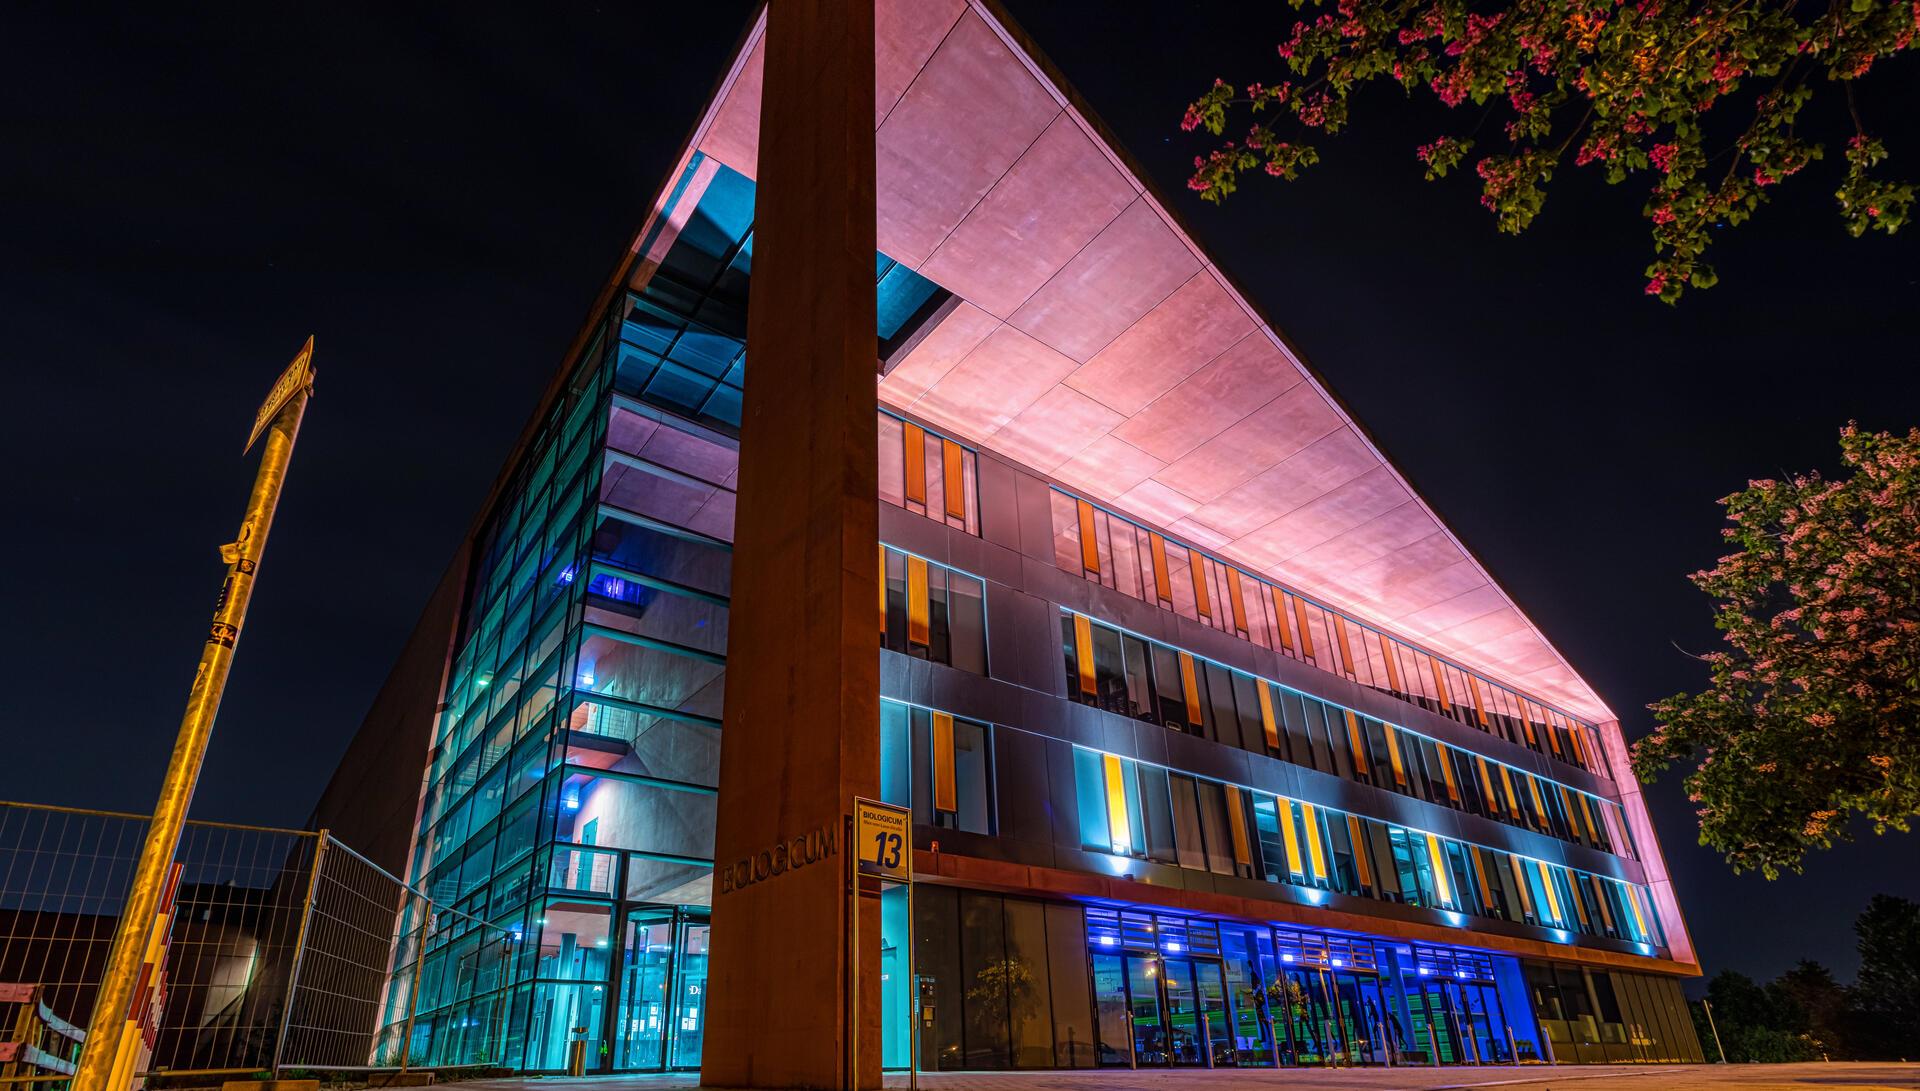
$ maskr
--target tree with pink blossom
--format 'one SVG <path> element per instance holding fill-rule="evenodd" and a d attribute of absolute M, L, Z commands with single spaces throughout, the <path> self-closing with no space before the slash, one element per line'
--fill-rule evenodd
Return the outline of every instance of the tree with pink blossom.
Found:
<path fill-rule="evenodd" d="M 1805 853 L 1847 839 L 1849 823 L 1863 819 L 1877 833 L 1905 829 L 1920 810 L 1920 428 L 1901 435 L 1863 432 L 1850 425 L 1840 435 L 1844 473 L 1831 481 L 1814 472 L 1781 480 L 1758 480 L 1723 500 L 1730 526 L 1721 531 L 1734 550 L 1690 579 L 1716 601 L 1716 620 L 1727 648 L 1704 655 L 1711 682 L 1701 693 L 1675 695 L 1651 705 L 1659 727 L 1632 749 L 1635 774 L 1649 780 L 1676 762 L 1693 765 L 1684 785 L 1700 816 L 1700 842 L 1722 852 L 1737 871 L 1757 869 L 1771 879 L 1783 869 L 1799 870 Z"/>
<path fill-rule="evenodd" d="M 1805 107 L 1819 90 L 1844 94 L 1853 127 L 1834 196 L 1849 233 L 1895 232 L 1909 220 L 1916 187 L 1876 174 L 1888 150 L 1868 129 L 1855 91 L 1877 64 L 1911 49 L 1920 20 L 1920 0 L 1832 0 L 1820 10 L 1778 0 L 1528 0 L 1470 4 L 1463 0 L 1290 0 L 1301 15 L 1278 47 L 1286 78 L 1239 88 L 1219 79 L 1186 110 L 1181 127 L 1227 138 L 1196 159 L 1188 187 L 1214 203 L 1236 192 L 1243 173 L 1262 173 L 1290 181 L 1321 159 L 1317 138 L 1347 127 L 1352 92 L 1372 81 L 1392 81 L 1411 93 L 1430 93 L 1448 107 L 1479 106 L 1464 133 L 1439 136 L 1415 151 L 1430 181 L 1459 169 L 1490 135 L 1483 132 L 1498 111 L 1505 145 L 1473 160 L 1484 204 L 1502 232 L 1522 232 L 1542 210 L 1546 186 L 1565 161 L 1602 170 L 1611 184 L 1636 176 L 1651 179 L 1645 208 L 1656 256 L 1646 269 L 1645 293 L 1673 304 L 1688 287 L 1706 289 L 1718 279 L 1705 257 L 1713 230 L 1743 222 L 1767 199 L 1770 190 L 1826 156 L 1828 149 L 1797 130 Z"/>

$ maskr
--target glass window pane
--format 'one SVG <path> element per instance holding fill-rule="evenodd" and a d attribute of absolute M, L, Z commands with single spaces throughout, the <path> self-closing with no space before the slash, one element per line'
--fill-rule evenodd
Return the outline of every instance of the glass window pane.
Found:
<path fill-rule="evenodd" d="M 1193 778 L 1171 773 L 1169 777 L 1173 809 L 1177 857 L 1180 867 L 1196 870 L 1208 870 L 1201 832 L 1201 821 Z"/>
<path fill-rule="evenodd" d="M 1083 849 L 1106 852 L 1111 850 L 1112 840 L 1108 824 L 1104 778 L 1101 755 L 1092 751 L 1076 748 L 1073 752 L 1077 803 Z"/>

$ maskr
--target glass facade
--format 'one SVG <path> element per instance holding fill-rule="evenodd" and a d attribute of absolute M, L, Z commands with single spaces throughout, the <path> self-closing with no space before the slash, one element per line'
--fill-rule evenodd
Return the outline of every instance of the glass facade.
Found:
<path fill-rule="evenodd" d="M 1286 687 L 1065 611 L 1060 618 L 1068 699 L 1317 770 L 1604 851 L 1632 858 L 1623 813 L 1616 803 Z"/>
<path fill-rule="evenodd" d="M 1455 719 L 1606 780 L 1591 727 L 1052 487 L 1023 554 L 1010 482 L 1023 472 L 901 414 L 880 413 L 878 501 L 913 516 L 907 542 L 880 542 L 875 608 L 885 681 L 879 723 L 883 799 L 911 808 L 919 848 L 1112 876 L 1154 866 L 1178 888 L 1225 890 L 1299 910 L 1324 905 L 1458 932 L 1460 947 L 1111 904 L 1082 904 L 928 884 L 883 893 L 881 959 L 884 1063 L 940 1069 L 1271 1066 L 1529 1060 L 1554 1052 L 1648 1061 L 1688 1053 L 1666 1010 L 1672 979 L 1529 962 L 1471 948 L 1483 926 L 1549 943 L 1652 954 L 1665 941 L 1644 887 L 1496 844 L 1500 835 L 1547 837 L 1639 872 L 1617 798 L 1510 764 L 1113 626 L 1043 590 L 1067 572 Z M 729 611 L 754 183 L 695 157 L 680 185 L 706 181 L 657 261 L 591 328 L 552 407 L 530 432 L 481 526 L 431 754 L 410 876 L 444 906 L 500 927 L 482 936 L 450 912 L 431 929 L 415 989 L 387 997 L 381 1051 L 435 1064 L 485 1063 L 556 1073 L 580 1050 L 590 1072 L 697 1068 L 705 1033 L 708 931 Z M 1259 762 L 1317 773 L 1499 823 L 1471 841 L 1365 812 L 1365 795 L 1298 799 L 1233 772 Z M 881 360 L 942 303 L 945 291 L 883 255 L 875 255 Z M 1175 739 L 1190 760 L 1146 760 L 1117 739 Z"/>
<path fill-rule="evenodd" d="M 442 904 L 502 926 L 496 941 L 462 928 L 458 915 L 434 923 L 415 989 L 394 988 L 384 1002 L 380 1052 L 440 1064 L 485 1062 L 532 1070 L 560 1070 L 583 1041 L 589 1070 L 697 1068 L 701 1038 L 729 595 L 753 197 L 752 181 L 719 167 L 657 267 L 595 324 L 556 404 L 529 437 L 482 527 L 433 750 L 410 875 Z M 884 551 L 879 620 L 890 649 L 982 674 L 987 671 L 982 581 L 898 551 Z M 885 414 L 878 420 L 887 500 L 965 532 L 979 530 L 975 451 Z M 956 756 L 943 764 L 957 801 L 939 815 L 959 828 L 988 829 L 983 726 L 947 718 L 942 736 Z M 882 347 L 937 302 L 941 289 L 883 255 L 875 255 Z M 680 185 L 701 172 L 696 158 Z"/>
<path fill-rule="evenodd" d="M 1665 944 L 1652 904 L 1643 888 L 1501 849 L 1472 844 L 1379 820 L 1082 748 L 1073 749 L 1075 800 L 1083 849 L 1219 874 L 1515 922 L 1656 946 Z"/>
<path fill-rule="evenodd" d="M 1062 569 L 1277 652 L 1594 773 L 1609 776 L 1594 727 L 1405 642 L 1056 488 L 1050 491 L 1054 561 Z"/>
<path fill-rule="evenodd" d="M 1029 899 L 935 886 L 913 893 L 914 950 L 920 975 L 919 1020 L 906 1019 L 907 986 L 890 973 L 883 978 L 885 1066 L 906 1068 L 911 1047 L 928 1071 L 1058 1068 L 1204 1068 L 1459 1063 L 1502 1064 L 1541 1059 L 1546 1054 L 1516 959 L 1479 952 L 1256 924 L 1222 922 L 1165 913 Z M 906 931 L 905 891 L 894 891 L 882 911 L 890 932 L 882 957 L 898 956 L 888 942 Z"/>

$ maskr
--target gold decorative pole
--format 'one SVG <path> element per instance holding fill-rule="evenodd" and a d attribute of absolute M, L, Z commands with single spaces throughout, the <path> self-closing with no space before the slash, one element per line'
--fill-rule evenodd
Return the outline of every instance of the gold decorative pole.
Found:
<path fill-rule="evenodd" d="M 312 336 L 275 384 L 258 413 L 246 450 L 265 432 L 266 448 L 236 541 L 220 548 L 228 567 L 175 744 L 116 932 L 72 1084 L 74 1091 L 125 1091 L 125 1086 L 114 1087 L 113 1066 L 118 1043 L 125 1032 L 142 959 L 210 739 L 264 547 L 313 382 Z"/>

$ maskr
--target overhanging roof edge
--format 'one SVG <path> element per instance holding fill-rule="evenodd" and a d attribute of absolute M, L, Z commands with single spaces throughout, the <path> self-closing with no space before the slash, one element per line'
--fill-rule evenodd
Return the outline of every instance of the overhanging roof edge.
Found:
<path fill-rule="evenodd" d="M 1235 301 L 1334 409 L 1441 532 L 1452 543 L 1558 661 L 1585 687 L 1595 707 L 1579 711 L 1596 723 L 1619 718 L 1580 671 L 1567 658 L 1484 563 L 1452 529 L 1294 343 L 1250 297 L 1230 271 L 1218 264 L 1195 240 L 1188 221 L 1166 199 L 1149 174 L 999 0 L 965 0 L 1006 43 L 1014 55 L 1059 102 L 1093 142 L 1176 233 L 1183 245 L 1217 278 Z M 1406 637 L 1401 625 L 1348 601 L 1332 601 L 1334 605 L 1384 629 Z M 1535 687 L 1521 684 L 1477 660 L 1472 667 L 1522 692 L 1533 692 Z M 1315 596 L 1338 600 L 1321 590 Z"/>

